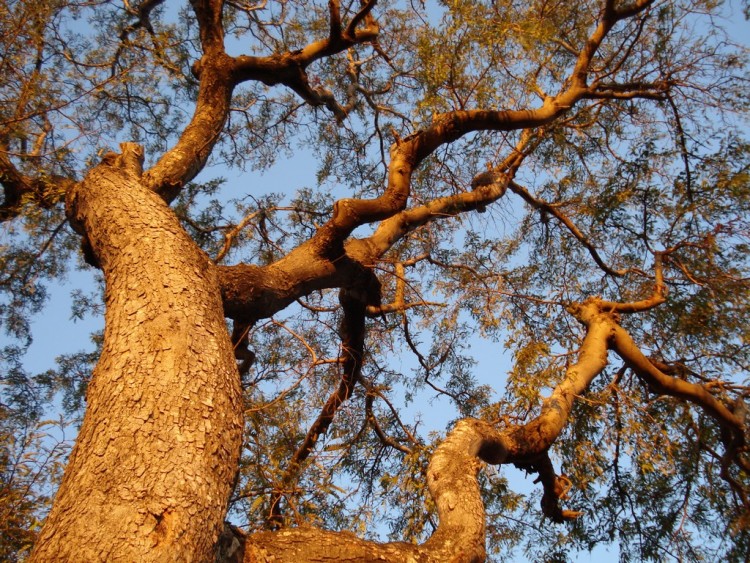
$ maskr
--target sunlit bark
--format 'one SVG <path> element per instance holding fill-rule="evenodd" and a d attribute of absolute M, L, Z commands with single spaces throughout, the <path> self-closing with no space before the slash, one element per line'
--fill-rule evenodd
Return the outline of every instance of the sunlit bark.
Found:
<path fill-rule="evenodd" d="M 163 201 L 140 183 L 138 146 L 126 145 L 123 156 L 110 155 L 67 195 L 70 220 L 89 241 L 106 278 L 106 327 L 102 353 L 88 388 L 86 415 L 53 507 L 32 555 L 32 561 L 126 561 L 210 560 L 221 529 L 239 456 L 242 427 L 242 403 L 236 365 L 224 322 L 215 271 L 205 254 L 196 247 Z"/>

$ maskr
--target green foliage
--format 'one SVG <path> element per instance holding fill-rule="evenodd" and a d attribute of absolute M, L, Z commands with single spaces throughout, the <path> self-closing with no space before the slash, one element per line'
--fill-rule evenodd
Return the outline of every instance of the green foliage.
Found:
<path fill-rule="evenodd" d="M 533 206 L 517 186 L 482 213 L 442 214 L 404 236 L 372 267 L 383 285 L 383 303 L 394 303 L 401 291 L 408 309 L 370 318 L 361 380 L 296 476 L 284 481 L 287 464 L 341 378 L 340 309 L 336 289 L 317 290 L 249 330 L 255 365 L 244 375 L 246 436 L 230 517 L 252 531 L 266 527 L 272 494 L 282 491 L 285 522 L 314 524 L 417 542 L 430 534 L 435 523 L 425 486 L 426 462 L 442 432 L 460 416 L 478 416 L 506 425 L 529 422 L 575 358 L 583 333 L 565 307 L 593 295 L 622 302 L 646 298 L 653 290 L 654 253 L 668 251 L 664 261 L 667 302 L 654 310 L 620 319 L 646 356 L 681 367 L 679 378 L 711 384 L 712 393 L 727 404 L 748 395 L 750 363 L 750 145 L 747 138 L 747 50 L 722 28 L 723 2 L 663 2 L 615 26 L 594 57 L 588 83 L 630 85 L 670 83 L 669 96 L 581 100 L 562 117 L 534 130 L 515 182 L 537 202 Z M 328 89 L 342 105 L 352 100 L 351 112 L 341 122 L 284 88 L 252 81 L 237 88 L 228 122 L 210 161 L 224 175 L 315 161 L 317 186 L 272 185 L 249 174 L 250 182 L 218 179 L 213 166 L 182 190 L 172 206 L 196 244 L 221 264 L 270 265 L 313 236 L 340 197 L 376 197 L 386 184 L 391 144 L 434 123 L 441 113 L 455 110 L 536 108 L 566 88 L 577 56 L 602 12 L 600 2 L 499 1 L 379 2 L 373 12 L 381 27 L 378 41 L 318 60 L 308 70 L 311 85 Z M 101 154 L 123 140 L 142 142 L 150 165 L 175 143 L 194 106 L 198 86 L 190 67 L 200 57 L 197 25 L 189 8 L 159 2 L 145 21 L 118 2 L 68 3 L 62 0 L 0 0 L 0 148 L 23 173 L 51 178 L 45 197 L 24 200 L 22 215 L 0 226 L 0 325 L 4 338 L 0 366 L 0 476 L 0 505 L 17 507 L 0 532 L 9 560 L 26 552 L 48 503 L 64 452 L 47 440 L 43 414 L 54 408 L 75 419 L 84 405 L 85 388 L 98 352 L 65 353 L 43 374 L 26 373 L 23 355 L 32 338 L 30 321 L 44 309 L 49 286 L 80 266 L 79 239 L 66 223 L 57 174 L 80 180 Z M 532 560 L 567 560 L 599 546 L 618 546 L 621 560 L 741 560 L 750 549 L 747 508 L 722 473 L 722 440 L 715 423 L 697 408 L 655 394 L 612 358 L 613 363 L 577 401 L 570 423 L 553 450 L 553 461 L 575 483 L 568 504 L 585 515 L 566 527 L 541 521 L 538 486 L 527 494 L 516 493 L 501 470 L 480 475 L 488 514 L 488 550 L 499 560 L 522 551 Z M 287 0 L 249 7 L 243 2 L 226 3 L 224 21 L 230 54 L 267 55 L 301 47 L 328 34 L 328 3 Z M 409 208 L 469 191 L 473 176 L 504 161 L 520 141 L 521 131 L 477 131 L 437 150 L 413 173 Z M 78 292 L 72 301 L 73 317 L 102 313 L 97 293 Z M 728 477 L 747 486 L 749 476 L 732 468 Z M 340 6 L 346 22 L 359 7 L 353 3 Z M 571 219 L 580 237 L 549 211 Z M 378 225 L 367 225 L 354 233 L 364 238 Z"/>
<path fill-rule="evenodd" d="M 65 436 L 66 425 L 60 421 L 31 422 L 24 413 L 15 413 L 0 403 L 0 559 L 10 562 L 22 561 L 30 551 L 45 515 L 51 505 L 52 495 L 59 482 L 70 445 Z"/>

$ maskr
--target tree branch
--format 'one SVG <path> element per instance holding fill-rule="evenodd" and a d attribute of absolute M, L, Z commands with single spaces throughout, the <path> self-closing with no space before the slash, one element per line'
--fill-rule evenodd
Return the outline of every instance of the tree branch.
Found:
<path fill-rule="evenodd" d="M 365 324 L 365 312 L 368 294 L 359 289 L 343 289 L 340 294 L 343 316 L 340 327 L 340 333 L 344 358 L 341 379 L 338 387 L 326 402 L 317 418 L 312 424 L 305 437 L 294 453 L 280 481 L 281 485 L 271 495 L 269 516 L 267 522 L 273 528 L 282 527 L 283 519 L 280 503 L 283 493 L 291 483 L 298 479 L 302 465 L 314 448 L 320 436 L 327 431 L 341 405 L 350 398 L 360 375 L 364 350 Z"/>
<path fill-rule="evenodd" d="M 732 432 L 740 444 L 744 443 L 745 423 L 707 390 L 705 385 L 697 384 L 667 375 L 660 370 L 644 355 L 625 329 L 612 323 L 613 333 L 612 348 L 642 380 L 648 384 L 655 392 L 686 400 L 698 406 L 718 422 L 720 426 Z"/>
<path fill-rule="evenodd" d="M 346 33 L 340 33 L 340 22 L 335 22 L 338 16 L 338 3 L 330 3 L 330 35 L 325 39 L 314 41 L 299 50 L 262 57 L 248 56 L 229 57 L 225 52 L 222 16 L 223 0 L 192 0 L 191 4 L 198 20 L 203 57 L 193 65 L 193 72 L 199 79 L 199 92 L 193 117 L 175 146 L 164 154 L 144 176 L 145 183 L 169 202 L 175 198 L 184 185 L 195 177 L 204 166 L 223 129 L 230 112 L 230 101 L 235 87 L 245 81 L 256 80 L 268 85 L 286 85 L 313 106 L 325 105 L 341 120 L 346 112 L 337 103 L 330 92 L 321 87 L 312 88 L 307 78 L 306 68 L 317 60 L 341 52 L 354 45 L 370 41 L 377 37 L 378 28 L 369 14 L 375 4 L 374 0 L 369 1 L 352 21 L 367 21 L 367 25 L 350 33 L 351 23 Z"/>
<path fill-rule="evenodd" d="M 563 224 L 576 239 L 583 244 L 597 265 L 605 272 L 610 275 L 620 277 L 626 274 L 628 270 L 616 270 L 606 264 L 599 254 L 597 249 L 590 241 L 570 219 L 567 215 L 563 214 L 558 207 L 535 197 L 523 187 L 512 180 L 509 184 L 509 188 L 523 199 L 530 205 L 535 208 L 550 214 Z"/>
<path fill-rule="evenodd" d="M 56 175 L 32 177 L 22 174 L 13 164 L 6 153 L 0 149 L 0 183 L 3 187 L 3 201 L 0 207 L 0 223 L 14 218 L 20 214 L 24 200 L 28 200 L 37 204 L 44 208 L 49 208 L 63 201 L 67 192 L 76 182 L 71 179 Z"/>
<path fill-rule="evenodd" d="M 375 199 L 342 199 L 335 204 L 332 218 L 318 230 L 314 238 L 318 238 L 321 244 L 339 244 L 358 226 L 390 218 L 405 209 L 410 193 L 411 177 L 414 170 L 439 147 L 453 142 L 469 133 L 480 131 L 506 131 L 537 128 L 551 123 L 570 110 L 579 100 L 594 96 L 595 91 L 586 85 L 586 78 L 592 59 L 609 31 L 617 21 L 635 15 L 648 7 L 654 0 L 638 1 L 631 9 L 618 12 L 611 7 L 605 11 L 598 25 L 579 54 L 576 64 L 567 82 L 567 87 L 555 96 L 547 96 L 539 108 L 518 110 L 465 110 L 436 114 L 431 125 L 403 139 L 397 138 L 390 151 L 387 184 L 383 193 Z M 451 199 L 438 200 L 436 207 L 445 206 L 449 208 L 456 203 L 471 208 L 472 196 L 464 196 L 460 203 Z M 384 237 L 383 243 L 378 251 L 382 254 L 389 244 L 389 237 Z M 420 221 L 427 221 L 433 214 L 428 212 L 423 218 L 415 219 L 415 226 Z M 634 93 L 632 97 L 638 97 L 640 93 Z"/>
<path fill-rule="evenodd" d="M 474 419 L 460 420 L 431 456 L 427 474 L 428 487 L 438 509 L 439 525 L 435 533 L 422 545 L 397 542 L 384 544 L 362 540 L 348 533 L 332 532 L 310 528 L 285 529 L 282 533 L 264 532 L 247 535 L 245 547 L 245 561 L 252 562 L 288 561 L 311 562 L 323 559 L 338 560 L 401 562 L 406 560 L 421 561 L 483 561 L 485 556 L 485 514 L 477 478 L 481 460 L 491 463 L 502 463 L 505 453 L 501 436 L 489 423 Z"/>

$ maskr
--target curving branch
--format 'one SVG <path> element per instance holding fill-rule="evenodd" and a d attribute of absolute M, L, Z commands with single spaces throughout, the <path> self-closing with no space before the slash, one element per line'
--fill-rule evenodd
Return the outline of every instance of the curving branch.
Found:
<path fill-rule="evenodd" d="M 748 463 L 737 454 L 744 450 L 745 420 L 740 407 L 730 409 L 713 396 L 705 386 L 691 383 L 666 375 L 641 353 L 626 331 L 619 324 L 619 314 L 645 311 L 663 302 L 665 298 L 661 256 L 657 253 L 655 268 L 655 286 L 651 297 L 631 303 L 617 303 L 595 298 L 569 305 L 568 310 L 586 329 L 576 362 L 567 368 L 565 375 L 542 405 L 536 418 L 522 425 L 513 425 L 501 430 L 484 421 L 469 419 L 460 420 L 431 456 L 427 474 L 427 485 L 438 509 L 439 524 L 433 535 L 422 545 L 368 542 L 350 535 L 307 528 L 285 530 L 277 535 L 266 532 L 247 536 L 245 548 L 245 561 L 315 561 L 325 556 L 335 559 L 340 555 L 362 560 L 397 561 L 412 560 L 451 561 L 484 561 L 485 515 L 477 479 L 481 463 L 500 464 L 512 463 L 521 468 L 538 473 L 544 491 L 541 502 L 543 513 L 556 523 L 580 517 L 581 512 L 563 509 L 560 505 L 573 485 L 566 475 L 556 475 L 548 451 L 569 421 L 574 402 L 608 363 L 608 350 L 613 350 L 642 378 L 660 392 L 687 400 L 703 408 L 734 436 L 731 443 L 733 460 L 743 469 Z M 723 474 L 731 481 L 725 457 L 721 457 Z M 378 434 L 385 444 L 397 447 L 386 438 Z"/>
<path fill-rule="evenodd" d="M 341 405 L 351 397 L 360 375 L 364 350 L 365 326 L 365 314 L 367 295 L 356 289 L 341 290 L 340 299 L 343 315 L 339 331 L 342 343 L 343 359 L 341 380 L 338 387 L 328 399 L 290 460 L 277 488 L 273 492 L 271 496 L 269 514 L 267 522 L 271 528 L 279 528 L 283 523 L 283 516 L 281 508 L 281 501 L 283 494 L 298 478 L 304 462 L 312 452 L 321 435 L 326 433 Z"/>
<path fill-rule="evenodd" d="M 745 422 L 714 396 L 706 385 L 686 381 L 666 374 L 644 355 L 625 329 L 613 323 L 613 331 L 612 348 L 640 378 L 652 388 L 655 392 L 685 400 L 699 407 L 717 421 L 721 427 L 730 431 L 735 437 L 738 444 L 742 445 L 745 441 Z"/>
<path fill-rule="evenodd" d="M 597 86 L 588 86 L 587 79 L 592 60 L 607 34 L 618 21 L 637 15 L 652 4 L 653 0 L 637 1 L 628 8 L 619 11 L 610 6 L 604 10 L 597 26 L 578 55 L 575 66 L 565 83 L 565 88 L 556 96 L 546 96 L 540 107 L 520 110 L 460 110 L 435 115 L 430 125 L 402 139 L 397 137 L 391 147 L 386 188 L 381 195 L 373 199 L 341 199 L 334 206 L 332 218 L 318 230 L 315 236 L 321 245 L 339 245 L 360 225 L 386 220 L 404 212 L 409 198 L 412 174 L 417 167 L 440 147 L 449 144 L 470 133 L 481 131 L 508 131 L 538 128 L 553 122 L 569 111 L 579 100 L 597 97 Z M 456 199 L 448 198 L 437 200 L 434 207 L 446 209 L 448 214 L 464 209 L 482 209 L 482 200 L 493 201 L 502 194 L 498 188 L 484 195 L 475 198 L 468 196 Z M 377 242 L 381 255 L 401 235 L 396 234 L 389 236 L 383 235 L 383 240 Z M 668 88 L 667 84 L 660 83 L 649 89 L 640 88 L 632 93 L 632 97 L 651 97 L 651 89 Z M 434 215 L 432 210 L 422 209 L 420 217 L 412 217 L 410 223 L 417 226 Z M 504 182 L 498 179 L 489 185 L 500 185 Z M 394 220 L 397 224 L 404 221 L 403 216 Z M 403 228 L 391 224 L 395 231 Z"/>
<path fill-rule="evenodd" d="M 560 523 L 575 519 L 581 516 L 583 512 L 563 509 L 560 505 L 560 501 L 567 499 L 567 494 L 573 486 L 572 481 L 564 474 L 556 475 L 553 465 L 548 453 L 544 453 L 539 460 L 534 463 L 522 468 L 538 473 L 538 477 L 534 482 L 541 482 L 543 489 L 543 496 L 541 502 L 542 511 L 545 516 L 554 522 Z"/>
<path fill-rule="evenodd" d="M 401 542 L 383 543 L 366 541 L 346 532 L 333 532 L 310 527 L 285 529 L 279 532 L 262 532 L 248 535 L 236 534 L 237 540 L 244 543 L 244 561 L 258 563 L 283 561 L 310 562 L 323 560 L 382 561 L 386 562 L 429 561 L 479 562 L 485 560 L 485 511 L 477 476 L 483 462 L 491 464 L 509 463 L 508 436 L 486 421 L 474 419 L 464 419 L 459 421 L 431 456 L 427 471 L 427 485 L 438 511 L 439 525 L 430 538 L 420 545 Z M 578 517 L 579 513 L 560 510 L 556 501 L 564 497 L 569 483 L 564 476 L 556 476 L 550 467 L 545 467 L 543 480 L 551 479 L 550 493 L 545 492 L 545 502 L 550 508 L 550 513 L 558 514 L 562 520 Z"/>
<path fill-rule="evenodd" d="M 663 271 L 663 252 L 654 252 L 654 289 L 651 295 L 640 301 L 623 303 L 600 300 L 599 302 L 601 307 L 612 312 L 624 314 L 642 312 L 652 309 L 660 305 L 666 301 L 667 288 L 664 282 Z"/>
<path fill-rule="evenodd" d="M 309 251 L 309 245 L 303 245 L 275 263 L 267 266 L 259 266 L 243 264 L 216 267 L 224 305 L 224 313 L 229 318 L 251 324 L 263 318 L 269 318 L 292 303 L 316 290 L 346 287 L 351 285 L 363 272 L 363 265 L 346 254 L 337 259 Z M 379 306 L 379 295 L 374 289 L 368 305 Z"/>
<path fill-rule="evenodd" d="M 586 333 L 579 351 L 577 361 L 568 367 L 562 380 L 555 388 L 549 397 L 543 401 L 539 415 L 533 420 L 523 425 L 514 427 L 508 431 L 507 445 L 509 461 L 523 466 L 536 462 L 547 452 L 567 423 L 575 400 L 579 396 L 583 394 L 595 377 L 601 373 L 607 364 L 607 351 L 612 332 L 608 322 L 611 314 L 602 310 L 594 299 L 581 303 L 577 303 L 568 307 L 569 312 L 586 327 Z"/>
<path fill-rule="evenodd" d="M 311 87 L 305 71 L 309 65 L 318 60 L 344 51 L 354 45 L 374 40 L 380 31 L 371 13 L 377 1 L 369 0 L 353 18 L 351 23 L 342 31 L 338 4 L 338 0 L 329 2 L 330 26 L 329 37 L 311 43 L 301 49 L 262 57 L 246 56 L 231 57 L 225 51 L 222 15 L 224 0 L 192 0 L 191 4 L 198 22 L 203 56 L 193 66 L 193 73 L 199 80 L 199 91 L 193 116 L 176 145 L 164 154 L 154 166 L 144 174 L 144 183 L 170 203 L 174 199 L 185 184 L 191 180 L 202 170 L 222 131 L 230 112 L 230 102 L 234 89 L 241 83 L 254 80 L 269 85 L 285 85 L 313 106 L 326 106 L 339 119 L 345 118 L 345 112 L 328 91 L 321 87 Z"/>
<path fill-rule="evenodd" d="M 412 453 L 412 450 L 403 444 L 388 436 L 382 428 L 373 411 L 373 404 L 376 393 L 372 392 L 369 389 L 365 399 L 365 414 L 367 422 L 373 429 L 378 438 L 383 445 L 399 451 L 407 455 Z"/>
<path fill-rule="evenodd" d="M 370 542 L 357 538 L 352 534 L 308 528 L 285 529 L 280 532 L 261 532 L 245 537 L 244 562 L 292 561 L 301 562 L 327 560 L 383 561 L 387 562 L 420 561 L 451 561 L 462 562 L 483 561 L 485 556 L 485 514 L 477 478 L 482 461 L 500 464 L 506 455 L 501 434 L 489 423 L 474 419 L 464 419 L 459 422 L 433 453 L 427 472 L 428 488 L 437 506 L 440 523 L 435 533 L 422 546 L 401 542 L 385 543 Z"/>
<path fill-rule="evenodd" d="M 588 251 L 590 255 L 597 265 L 606 273 L 613 276 L 620 277 L 628 273 L 628 270 L 619 269 L 619 270 L 614 269 L 605 262 L 600 255 L 597 249 L 591 242 L 589 238 L 572 222 L 568 216 L 561 212 L 558 206 L 549 203 L 533 196 L 527 189 L 512 180 L 509 184 L 509 189 L 518 195 L 525 201 L 534 208 L 545 212 L 554 217 L 564 225 L 568 230 Z"/>

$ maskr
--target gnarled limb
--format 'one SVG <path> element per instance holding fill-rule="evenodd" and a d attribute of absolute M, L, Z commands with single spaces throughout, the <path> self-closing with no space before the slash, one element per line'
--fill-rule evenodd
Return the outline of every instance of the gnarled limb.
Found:
<path fill-rule="evenodd" d="M 376 1 L 371 0 L 362 7 L 346 28 L 342 30 L 337 0 L 332 0 L 330 12 L 331 21 L 329 37 L 312 42 L 301 49 L 263 57 L 243 56 L 231 57 L 225 51 L 222 16 L 224 0 L 193 0 L 191 4 L 198 20 L 203 57 L 194 64 L 193 71 L 200 81 L 196 105 L 192 118 L 175 146 L 164 154 L 144 176 L 144 182 L 168 202 L 172 201 L 184 185 L 195 177 L 203 168 L 228 118 L 232 93 L 239 84 L 253 79 L 268 85 L 285 85 L 297 93 L 308 103 L 314 106 L 326 105 L 339 119 L 343 119 L 343 110 L 325 89 L 312 87 L 307 79 L 306 68 L 315 61 L 343 51 L 353 45 L 370 41 L 377 37 L 378 27 L 371 13 Z"/>
<path fill-rule="evenodd" d="M 613 332 L 608 321 L 611 314 L 601 311 L 592 301 L 570 307 L 569 311 L 586 326 L 587 331 L 579 352 L 578 361 L 567 369 L 564 378 L 555 388 L 550 396 L 543 401 L 538 417 L 527 424 L 508 430 L 508 460 L 519 465 L 533 462 L 546 453 L 568 421 L 575 398 L 583 393 L 588 386 L 607 364 L 607 347 Z"/>
<path fill-rule="evenodd" d="M 377 246 L 376 254 L 381 255 L 408 230 L 425 223 L 439 213 L 453 214 L 461 211 L 478 209 L 501 197 L 513 175 L 507 170 L 500 170 L 492 182 L 476 186 L 473 192 L 453 197 L 439 198 L 427 206 L 406 211 L 410 194 L 412 174 L 422 162 L 439 148 L 473 132 L 530 130 L 549 124 L 568 112 L 578 101 L 597 96 L 596 87 L 587 85 L 587 78 L 592 60 L 608 33 L 618 21 L 635 16 L 652 4 L 654 0 L 642 0 L 625 9 L 617 10 L 610 6 L 605 9 L 596 28 L 578 54 L 575 66 L 559 94 L 545 97 L 541 107 L 518 110 L 459 110 L 435 115 L 431 124 L 403 139 L 397 137 L 390 149 L 390 160 L 386 186 L 382 194 L 372 199 L 341 199 L 335 204 L 332 218 L 313 235 L 318 245 L 331 246 L 341 245 L 356 227 L 377 221 L 385 221 L 367 244 Z M 652 97 L 654 92 L 665 91 L 669 85 L 660 83 L 631 91 L 631 97 Z M 519 156 L 517 148 L 507 159 L 508 169 Z"/>
<path fill-rule="evenodd" d="M 606 366 L 606 350 L 611 330 L 600 318 L 612 314 L 601 312 L 592 305 L 584 304 L 578 317 L 587 320 L 588 331 L 581 348 L 578 361 L 568 369 L 564 378 L 545 402 L 538 417 L 529 423 L 500 431 L 487 422 L 474 419 L 461 420 L 438 447 L 431 458 L 427 474 L 428 487 L 438 509 L 439 523 L 437 530 L 424 544 L 418 546 L 398 542 L 383 544 L 365 541 L 350 535 L 309 528 L 285 529 L 275 533 L 265 532 L 248 536 L 245 551 L 245 561 L 319 561 L 341 557 L 354 560 L 407 561 L 483 561 L 485 556 L 485 513 L 477 479 L 481 461 L 493 464 L 513 463 L 527 466 L 539 472 L 545 491 L 543 502 L 546 514 L 556 521 L 574 518 L 578 513 L 560 509 L 558 502 L 565 497 L 561 491 L 559 477 L 545 460 L 549 461 L 547 452 L 567 422 L 575 397 L 583 392 L 591 381 Z"/>
<path fill-rule="evenodd" d="M 351 397 L 360 375 L 364 350 L 365 324 L 365 312 L 367 305 L 367 294 L 355 289 L 341 290 L 340 300 L 344 314 L 339 331 L 342 343 L 343 361 L 341 379 L 338 387 L 330 396 L 290 460 L 284 473 L 280 480 L 280 488 L 274 491 L 271 497 L 268 521 L 272 528 L 279 528 L 282 524 L 281 500 L 285 489 L 298 479 L 302 464 L 309 456 L 321 435 L 326 433 L 340 406 Z"/>

